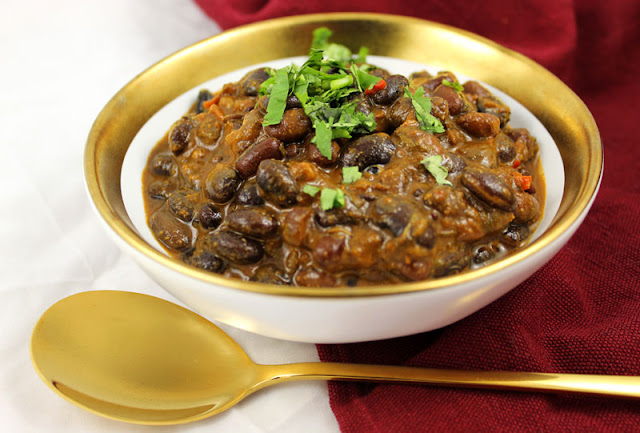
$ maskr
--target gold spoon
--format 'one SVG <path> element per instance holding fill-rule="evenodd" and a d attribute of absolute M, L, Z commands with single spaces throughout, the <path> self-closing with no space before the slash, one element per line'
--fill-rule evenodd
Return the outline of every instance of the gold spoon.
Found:
<path fill-rule="evenodd" d="M 68 401 L 91 412 L 110 418 L 140 424 L 178 424 L 202 419 L 224 411 L 255 391 L 276 383 L 297 380 L 346 380 L 417 383 L 463 387 L 582 393 L 634 397 L 640 397 L 640 381 L 639 377 L 592 375 L 481 371 L 464 371 L 394 366 L 382 366 L 328 363 L 299 363 L 280 365 L 259 365 L 254 363 L 233 340 L 212 323 L 191 311 L 161 299 L 136 293 L 113 291 L 91 291 L 77 294 L 59 301 L 46 311 L 35 326 L 31 340 L 31 357 L 36 370 L 48 386 Z"/>

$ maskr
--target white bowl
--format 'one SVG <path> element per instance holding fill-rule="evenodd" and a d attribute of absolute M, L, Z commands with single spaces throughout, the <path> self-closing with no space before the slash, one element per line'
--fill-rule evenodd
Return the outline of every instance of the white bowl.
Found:
<path fill-rule="evenodd" d="M 304 16 L 268 21 L 231 31 L 194 45 L 154 65 L 123 88 L 101 112 L 92 129 L 85 154 L 85 173 L 89 191 L 97 212 L 118 244 L 169 292 L 201 314 L 242 329 L 277 338 L 316 343 L 343 343 L 396 337 L 435 329 L 452 323 L 480 309 L 518 285 L 550 259 L 565 244 L 583 220 L 597 192 L 602 171 L 602 148 L 594 119 L 579 98 L 549 72 L 532 61 L 484 39 L 456 29 L 416 19 L 382 15 L 336 14 L 327 16 Z M 307 51 L 311 29 L 325 24 L 335 32 L 334 39 L 356 48 L 366 40 L 371 52 L 397 58 L 371 58 L 372 62 L 404 75 L 420 69 L 451 70 L 461 79 L 472 77 L 488 84 L 513 110 L 511 126 L 528 128 L 538 139 L 547 182 L 546 213 L 529 246 L 500 261 L 480 269 L 434 280 L 386 286 L 346 288 L 311 288 L 267 285 L 230 279 L 196 269 L 168 257 L 148 230 L 142 204 L 141 175 L 149 151 L 175 120 L 188 109 L 200 87 L 216 90 L 225 82 L 237 80 L 246 71 L 260 65 L 280 66 L 291 62 L 290 56 Z M 427 56 L 422 46 L 432 46 Z"/>

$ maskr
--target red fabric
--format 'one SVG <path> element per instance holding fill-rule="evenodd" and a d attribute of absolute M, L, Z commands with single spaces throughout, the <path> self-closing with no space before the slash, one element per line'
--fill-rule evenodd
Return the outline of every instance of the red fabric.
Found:
<path fill-rule="evenodd" d="M 516 2 L 446 0 L 392 0 L 360 2 L 360 6 L 346 5 L 343 0 L 296 2 L 288 0 L 196 0 L 224 28 L 273 17 L 303 13 L 338 11 L 369 11 L 411 15 L 452 25 L 480 34 L 533 58 L 556 74 L 584 100 L 597 121 L 605 148 L 605 172 L 600 192 L 582 227 L 559 254 L 530 279 L 496 302 L 464 320 L 440 330 L 393 340 L 357 344 L 317 346 L 322 361 L 390 364 L 468 369 L 640 375 L 640 138 L 640 4 L 637 0 L 583 1 L 528 0 Z M 492 431 L 497 432 L 535 431 L 548 432 L 640 431 L 640 401 L 588 397 L 392 385 L 329 383 L 330 400 L 341 429 L 346 432 Z"/>

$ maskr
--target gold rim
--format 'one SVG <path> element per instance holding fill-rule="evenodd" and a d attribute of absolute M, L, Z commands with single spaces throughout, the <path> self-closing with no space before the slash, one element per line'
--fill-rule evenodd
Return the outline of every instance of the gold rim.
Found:
<path fill-rule="evenodd" d="M 598 188 L 603 168 L 603 151 L 598 130 L 592 115 L 580 98 L 550 72 L 530 59 L 480 36 L 445 25 L 413 18 L 378 14 L 336 13 L 297 16 L 271 20 L 236 28 L 190 46 L 155 64 L 133 79 L 110 100 L 98 116 L 90 132 L 85 150 L 84 167 L 88 191 L 98 212 L 112 231 L 137 251 L 171 270 L 204 282 L 241 290 L 270 294 L 311 297 L 346 297 L 396 294 L 443 288 L 494 274 L 536 254 L 559 238 L 587 211 Z M 345 288 L 318 288 L 270 285 L 227 278 L 188 266 L 157 251 L 138 235 L 125 210 L 120 191 L 120 172 L 125 153 L 137 132 L 152 115 L 180 94 L 215 77 L 242 67 L 275 59 L 307 54 L 313 28 L 323 25 L 332 29 L 335 40 L 354 48 L 365 44 L 373 54 L 424 63 L 470 76 L 494 86 L 518 100 L 542 122 L 558 145 L 563 160 L 566 176 L 563 201 L 551 225 L 543 235 L 525 249 L 487 267 L 435 280 L 380 286 Z"/>

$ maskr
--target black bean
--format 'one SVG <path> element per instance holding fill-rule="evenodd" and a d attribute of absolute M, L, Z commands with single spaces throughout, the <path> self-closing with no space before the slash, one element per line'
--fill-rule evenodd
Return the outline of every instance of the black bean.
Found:
<path fill-rule="evenodd" d="M 500 126 L 503 127 L 509 122 L 510 118 L 510 111 L 509 107 L 502 103 L 500 100 L 493 96 L 488 97 L 478 97 L 477 102 L 478 111 L 484 113 L 488 113 L 492 114 L 496 116 L 500 119 Z"/>
<path fill-rule="evenodd" d="M 149 225 L 157 240 L 168 248 L 175 250 L 182 251 L 190 248 L 192 239 L 192 233 L 190 227 L 172 216 L 173 215 L 161 208 L 149 218 Z"/>
<path fill-rule="evenodd" d="M 225 269 L 225 264 L 223 260 L 218 257 L 213 253 L 209 251 L 199 251 L 199 252 L 188 255 L 183 256 L 183 260 L 189 264 L 197 267 L 204 270 L 215 273 L 220 273 Z"/>
<path fill-rule="evenodd" d="M 291 172 L 286 164 L 277 160 L 269 159 L 261 162 L 256 175 L 257 182 L 263 193 L 266 199 L 282 206 L 289 206 L 294 205 L 297 201 L 297 196 L 299 192 L 296 182 L 293 177 Z"/>
<path fill-rule="evenodd" d="M 212 93 L 208 90 L 206 89 L 202 89 L 201 91 L 200 89 L 196 102 L 196 113 L 200 113 L 204 112 L 205 108 L 204 110 L 203 103 L 208 100 L 209 100 L 213 97 Z"/>
<path fill-rule="evenodd" d="M 489 205 L 495 208 L 508 211 L 512 209 L 515 202 L 515 196 L 513 192 L 506 182 L 496 175 L 490 172 L 476 168 L 468 167 L 462 172 L 461 180 L 464 185 L 480 199 Z"/>
<path fill-rule="evenodd" d="M 173 155 L 165 153 L 161 153 L 156 155 L 153 159 L 151 163 L 151 169 L 154 174 L 161 176 L 174 176 L 177 172 L 177 164 Z"/>
<path fill-rule="evenodd" d="M 406 97 L 401 97 L 394 102 L 390 109 L 389 116 L 390 125 L 392 128 L 396 128 L 406 121 L 406 119 L 409 114 L 414 112 L 415 110 L 412 103 L 410 98 Z"/>
<path fill-rule="evenodd" d="M 388 134 L 384 133 L 377 133 L 361 137 L 352 142 L 344 148 L 341 158 L 341 166 L 357 166 L 362 170 L 371 165 L 388 163 L 391 159 L 396 149 Z"/>
<path fill-rule="evenodd" d="M 287 97 L 286 104 L 286 109 L 298 108 L 302 108 L 302 106 L 301 102 L 298 98 L 298 97 L 292 94 Z"/>
<path fill-rule="evenodd" d="M 264 265 L 257 268 L 252 278 L 250 278 L 254 281 L 267 284 L 272 284 L 281 285 L 286 284 L 280 276 L 281 272 L 278 268 L 272 265 Z"/>
<path fill-rule="evenodd" d="M 251 182 L 246 184 L 241 188 L 236 197 L 236 203 L 247 206 L 260 205 L 264 204 L 264 199 L 261 197 L 259 188 L 255 182 Z"/>
<path fill-rule="evenodd" d="M 190 134 L 193 126 L 190 119 L 187 117 L 183 117 L 173 125 L 168 135 L 168 141 L 170 149 L 175 155 L 179 155 L 188 147 L 190 139 Z"/>
<path fill-rule="evenodd" d="M 385 88 L 374 93 L 370 98 L 376 103 L 382 105 L 389 105 L 399 98 L 403 94 L 405 86 L 408 86 L 409 83 L 407 78 L 401 75 L 392 75 L 385 79 L 386 83 Z"/>
<path fill-rule="evenodd" d="M 228 214 L 226 220 L 230 228 L 235 231 L 249 236 L 261 239 L 270 238 L 277 234 L 279 225 L 278 220 L 272 211 L 265 207 L 254 207 L 236 210 Z"/>
<path fill-rule="evenodd" d="M 375 202 L 373 219 L 376 224 L 383 228 L 388 228 L 396 237 L 401 235 L 405 228 L 409 223 L 414 210 L 410 204 L 394 198 L 392 197 L 383 197 Z"/>
<path fill-rule="evenodd" d="M 380 165 L 373 165 L 364 169 L 363 171 L 367 173 L 374 174 L 374 175 L 379 173 L 382 168 Z"/>
<path fill-rule="evenodd" d="M 239 82 L 239 86 L 245 96 L 256 96 L 258 95 L 261 84 L 269 78 L 270 78 L 270 74 L 267 72 L 266 68 L 261 68 L 248 72 Z"/>
<path fill-rule="evenodd" d="M 414 238 L 417 244 L 429 249 L 433 248 L 435 244 L 436 239 L 436 235 L 435 231 L 431 225 L 429 225 L 420 233 L 414 234 Z"/>
<path fill-rule="evenodd" d="M 168 198 L 171 193 L 175 191 L 178 187 L 178 181 L 173 177 L 167 178 L 156 181 L 149 185 L 148 190 L 149 195 L 153 198 L 158 199 L 164 199 Z"/>
<path fill-rule="evenodd" d="M 481 264 L 486 262 L 495 258 L 497 252 L 492 245 L 488 244 L 486 245 L 482 245 L 477 247 L 474 252 L 472 260 L 474 264 Z"/>
<path fill-rule="evenodd" d="M 327 211 L 323 210 L 319 210 L 315 213 L 314 218 L 319 225 L 323 227 L 328 227 L 336 225 L 350 225 L 355 223 L 355 219 L 343 209 L 332 209 Z"/>
<path fill-rule="evenodd" d="M 222 222 L 223 218 L 222 212 L 212 203 L 205 203 L 200 207 L 197 218 L 203 228 L 208 229 L 214 229 L 218 227 Z"/>
<path fill-rule="evenodd" d="M 457 248 L 452 248 L 441 250 L 440 253 L 436 257 L 433 263 L 433 276 L 438 277 L 455 274 L 465 269 L 469 264 L 471 260 L 470 254 L 468 253 L 466 244 L 462 244 Z"/>
<path fill-rule="evenodd" d="M 518 246 L 525 240 L 529 237 L 530 231 L 528 227 L 524 225 L 515 224 L 511 223 L 504 230 L 502 234 L 501 239 L 504 243 L 512 247 Z"/>
<path fill-rule="evenodd" d="M 241 176 L 246 179 L 256 174 L 260 162 L 266 159 L 282 159 L 284 154 L 283 146 L 281 141 L 272 137 L 267 137 L 254 144 L 239 156 L 236 162 L 236 169 Z"/>
<path fill-rule="evenodd" d="M 508 162 L 513 161 L 516 155 L 516 151 L 513 140 L 508 136 L 501 132 L 495 137 L 494 142 L 496 148 L 497 154 L 501 162 L 505 163 Z"/>
<path fill-rule="evenodd" d="M 170 209 L 177 218 L 185 222 L 189 222 L 193 220 L 196 206 L 193 194 L 188 191 L 179 190 L 174 192 L 169 196 L 167 201 Z"/>
<path fill-rule="evenodd" d="M 237 264 L 249 264 L 256 263 L 264 256 L 264 250 L 261 244 L 257 241 L 226 231 L 219 231 L 211 234 L 211 246 L 217 255 L 227 260 Z"/>
<path fill-rule="evenodd" d="M 207 176 L 205 184 L 205 190 L 207 197 L 217 203 L 224 203 L 230 200 L 234 196 L 239 183 L 239 179 L 236 170 L 228 166 L 217 163 Z"/>

